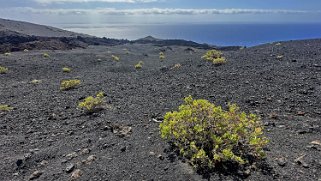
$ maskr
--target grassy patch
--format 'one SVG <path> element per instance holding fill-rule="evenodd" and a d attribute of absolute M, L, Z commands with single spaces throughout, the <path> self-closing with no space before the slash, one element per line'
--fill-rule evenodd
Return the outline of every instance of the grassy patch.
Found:
<path fill-rule="evenodd" d="M 77 87 L 77 86 L 81 84 L 81 81 L 77 79 L 72 79 L 68 80 L 62 80 L 60 86 L 60 90 L 64 90 L 62 91 L 73 89 Z"/>

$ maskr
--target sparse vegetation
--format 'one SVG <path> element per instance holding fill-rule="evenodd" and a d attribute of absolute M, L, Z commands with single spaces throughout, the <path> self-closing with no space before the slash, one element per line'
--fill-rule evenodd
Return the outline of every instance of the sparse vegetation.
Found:
<path fill-rule="evenodd" d="M 135 69 L 141 69 L 143 65 L 143 61 L 139 61 L 135 66 Z"/>
<path fill-rule="evenodd" d="M 11 56 L 11 53 L 9 52 L 4 53 L 5 56 Z"/>
<path fill-rule="evenodd" d="M 85 110 L 86 112 L 91 113 L 98 111 L 102 109 L 103 109 L 103 105 L 105 101 L 105 94 L 103 92 L 99 92 L 96 96 L 97 97 L 90 96 L 84 99 L 84 101 L 80 102 L 78 105 L 78 107 Z"/>
<path fill-rule="evenodd" d="M 0 67 L 0 74 L 6 74 L 8 70 L 8 68 L 1 66 Z"/>
<path fill-rule="evenodd" d="M 43 53 L 43 57 L 46 58 L 50 58 L 50 55 L 47 53 Z"/>
<path fill-rule="evenodd" d="M 166 113 L 164 120 L 160 125 L 161 137 L 172 142 L 179 151 L 180 155 L 190 160 L 190 163 L 197 169 L 212 169 L 224 163 L 234 163 L 240 165 L 251 162 L 254 161 L 247 158 L 259 159 L 265 156 L 263 148 L 268 142 L 267 138 L 263 136 L 263 128 L 259 119 L 255 114 L 247 114 L 240 111 L 238 106 L 230 103 L 228 111 L 223 110 L 220 106 L 216 106 L 208 101 L 203 99 L 195 100 L 190 96 L 185 99 L 184 104 L 180 106 L 178 111 L 170 112 Z"/>
<path fill-rule="evenodd" d="M 10 107 L 12 106 L 0 104 L 0 111 L 4 111 L 2 112 L 6 111 L 10 111 L 14 108 Z"/>
<path fill-rule="evenodd" d="M 30 82 L 30 83 L 35 85 L 38 84 L 39 84 L 43 82 L 40 80 L 35 79 L 31 81 Z"/>
<path fill-rule="evenodd" d="M 70 73 L 71 72 L 71 68 L 65 67 L 62 68 L 62 69 L 64 73 Z"/>
<path fill-rule="evenodd" d="M 60 90 L 64 90 L 63 91 L 72 89 L 81 84 L 81 81 L 77 79 L 73 79 L 69 80 L 63 80 L 61 81 Z"/>
<path fill-rule="evenodd" d="M 164 52 L 160 52 L 159 55 L 160 60 L 163 61 L 166 57 L 165 58 L 165 53 Z"/>
<path fill-rule="evenodd" d="M 118 56 L 112 55 L 112 60 L 118 62 L 120 61 L 120 58 Z"/>
<path fill-rule="evenodd" d="M 224 58 L 222 53 L 223 52 L 221 52 L 217 50 L 209 50 L 211 51 L 207 51 L 202 57 L 202 59 L 213 63 L 215 65 L 221 65 L 226 63 L 226 61 L 225 56 Z"/>

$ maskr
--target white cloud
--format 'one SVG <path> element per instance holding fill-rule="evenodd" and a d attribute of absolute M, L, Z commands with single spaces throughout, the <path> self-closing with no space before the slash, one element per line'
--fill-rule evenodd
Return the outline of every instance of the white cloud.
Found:
<path fill-rule="evenodd" d="M 226 14 L 294 14 L 315 13 L 321 13 L 317 12 L 298 10 L 288 10 L 266 9 L 184 9 L 166 8 L 162 9 L 162 8 L 138 9 L 116 9 L 112 8 L 98 9 L 39 9 L 24 7 L 26 8 L 16 8 L 17 11 L 25 13 L 44 14 L 56 14 L 60 15 L 73 14 L 82 14 L 87 15 L 91 14 L 112 15 L 203 15 Z"/>
<path fill-rule="evenodd" d="M 158 0 L 33 0 L 33 1 L 44 4 L 61 3 L 79 3 L 94 2 L 98 2 L 115 3 L 143 3 L 154 2 Z"/>

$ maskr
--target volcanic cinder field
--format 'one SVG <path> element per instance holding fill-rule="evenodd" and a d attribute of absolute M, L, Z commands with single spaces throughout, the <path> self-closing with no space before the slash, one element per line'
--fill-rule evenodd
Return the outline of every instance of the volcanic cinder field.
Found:
<path fill-rule="evenodd" d="M 162 180 L 166 181 L 175 180 L 283 180 L 302 181 L 321 180 L 321 40 L 303 40 L 268 44 L 236 50 L 222 51 L 228 62 L 219 67 L 200 59 L 207 50 L 184 46 L 157 46 L 153 44 L 131 43 L 113 46 L 91 46 L 69 50 L 39 50 L 19 51 L 0 55 L 0 65 L 8 68 L 7 74 L 0 74 L 0 104 L 10 105 L 14 110 L 0 112 L 0 181 L 39 180 Z M 265 150 L 267 155 L 264 168 L 250 168 L 248 175 L 231 173 L 221 174 L 217 172 L 210 173 L 210 179 L 196 173 L 188 163 L 169 151 L 169 144 L 160 137 L 159 125 L 165 113 L 177 109 L 185 97 L 190 96 L 205 99 L 226 109 L 228 102 L 238 104 L 243 111 L 259 115 L 264 125 L 264 132 L 270 141 Z M 86 114 L 78 107 L 78 103 L 87 97 L 97 94 L 100 90 L 106 94 L 106 108 L 93 114 Z M 72 90 L 60 91 L 60 82 L 65 79 L 79 79 L 82 83 Z M 138 70 L 133 66 L 143 60 L 142 68 Z M 166 58 L 162 62 L 159 57 L 159 52 L 164 52 Z M 63 67 L 72 68 L 70 73 L 62 72 Z M 113 61 L 112 55 L 118 56 L 121 60 Z"/>

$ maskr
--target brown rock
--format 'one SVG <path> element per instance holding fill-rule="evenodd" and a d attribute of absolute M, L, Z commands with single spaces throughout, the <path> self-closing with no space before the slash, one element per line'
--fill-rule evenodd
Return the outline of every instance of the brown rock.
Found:
<path fill-rule="evenodd" d="M 44 173 L 40 171 L 36 171 L 34 172 L 30 175 L 29 180 L 34 180 L 39 178 L 39 177 Z"/>
<path fill-rule="evenodd" d="M 71 176 L 71 180 L 76 180 L 80 178 L 83 174 L 81 170 L 80 169 L 76 169 L 76 170 L 72 172 Z"/>

